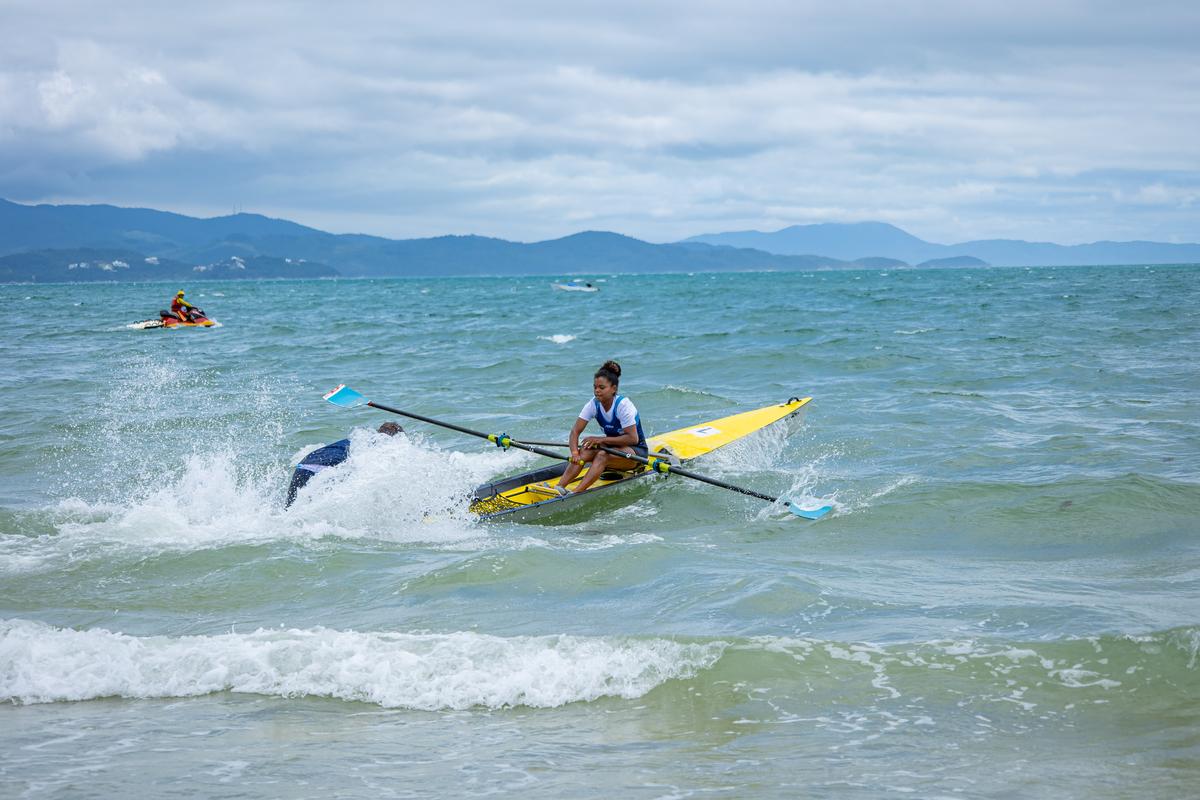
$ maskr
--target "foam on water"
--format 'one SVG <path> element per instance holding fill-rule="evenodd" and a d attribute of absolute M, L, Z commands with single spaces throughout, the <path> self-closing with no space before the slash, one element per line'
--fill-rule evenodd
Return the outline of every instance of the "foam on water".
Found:
<path fill-rule="evenodd" d="M 884 646 L 861 642 L 839 642 L 787 637 L 758 637 L 731 643 L 722 661 L 722 669 L 731 669 L 737 661 L 742 674 L 776 674 L 780 668 L 758 654 L 775 654 L 795 660 L 811 693 L 874 694 L 872 701 L 857 701 L 860 709 L 870 715 L 902 708 L 906 716 L 928 704 L 934 710 L 948 697 L 965 713 L 977 710 L 1044 717 L 1070 711 L 1077 703 L 1100 704 L 1112 703 L 1169 702 L 1169 689 L 1178 692 L 1177 702 L 1186 703 L 1195 696 L 1196 652 L 1200 629 L 1187 627 L 1138 636 L 1108 636 L 1032 642 L 978 640 L 941 640 Z M 775 703 L 782 717 L 808 718 L 802 703 Z"/>
<path fill-rule="evenodd" d="M 225 691 L 292 697 L 308 695 L 374 703 L 382 706 L 426 710 L 527 706 L 549 708 L 606 697 L 636 698 L 667 681 L 690 677 L 714 664 L 724 651 L 724 642 L 682 643 L 663 638 L 641 639 L 557 635 L 504 637 L 472 633 L 424 634 L 342 631 L 319 628 L 304 630 L 258 630 L 252 633 L 178 637 L 135 637 L 100 629 L 76 631 L 23 620 L 0 621 L 0 700 L 21 703 L 76 701 L 116 696 L 131 698 L 187 697 Z"/>
<path fill-rule="evenodd" d="M 830 491 L 824 487 L 825 475 L 820 465 L 825 458 L 820 455 L 812 456 L 798 468 L 781 469 L 784 452 L 797 425 L 790 421 L 784 424 L 772 425 L 703 457 L 696 471 L 711 477 L 722 478 L 737 485 L 746 483 L 746 487 L 768 493 L 772 491 L 747 483 L 742 477 L 752 478 L 761 473 L 784 472 L 790 481 L 789 487 L 778 495 L 803 508 L 817 508 L 830 504 L 837 510 L 841 510 L 836 491 Z M 780 512 L 778 506 L 764 506 L 755 517 L 760 520 Z"/>
<path fill-rule="evenodd" d="M 935 725 L 931 712 L 953 699 L 960 717 L 985 711 L 996 725 L 998 714 L 1030 715 L 1043 719 L 1069 712 L 1077 704 L 1134 703 L 1145 693 L 1165 701 L 1158 687 L 1174 687 L 1180 703 L 1196 697 L 1194 677 L 1200 630 L 1190 627 L 1136 636 L 1113 636 L 1040 642 L 945 640 L 892 645 L 785 637 L 689 641 L 658 637 L 552 635 L 504 637 L 471 632 L 425 633 L 337 630 L 321 627 L 190 636 L 133 636 L 105 629 L 73 630 L 26 619 L 0 620 L 0 701 L 29 704 L 88 700 L 109 697 L 140 698 L 188 697 L 227 691 L 284 697 L 315 696 L 427 711 L 519 707 L 550 708 L 607 697 L 635 699 L 673 680 L 691 681 L 691 692 L 726 692 L 731 674 L 746 688 L 769 678 L 776 686 L 751 692 L 769 704 L 778 722 L 810 719 L 805 698 L 845 697 L 858 711 L 853 717 L 814 721 L 859 732 L 903 716 L 907 723 Z M 800 695 L 787 688 L 793 680 Z"/>
<path fill-rule="evenodd" d="M 552 342 L 556 344 L 565 344 L 575 340 L 577 338 L 575 335 L 563 334 L 555 334 L 548 336 L 539 336 L 538 339 Z"/>
<path fill-rule="evenodd" d="M 509 470 L 528 458 L 518 451 L 471 453 L 443 452 L 418 435 L 387 436 L 358 428 L 350 433 L 350 456 L 341 466 L 317 473 L 287 510 L 282 506 L 290 467 L 265 472 L 244 468 L 237 454 L 224 451 L 186 457 L 179 472 L 161 474 L 158 481 L 136 481 L 122 498 L 100 501 L 71 496 L 46 512 L 57 535 L 6 536 L 0 554 L 0 571 L 15 573 L 53 566 L 64 559 L 100 558 L 115 551 L 151 552 L 186 551 L 281 540 L 306 542 L 328 537 L 445 544 L 478 540 L 485 535 L 466 509 L 471 490 L 497 472 Z"/>
<path fill-rule="evenodd" d="M 116 697 L 137 698 L 187 697 L 226 691 L 287 697 L 318 696 L 428 711 L 472 708 L 553 707 L 607 697 L 638 698 L 668 681 L 694 679 L 720 662 L 731 646 L 725 641 L 684 642 L 663 638 L 552 636 L 499 637 L 468 632 L 434 634 L 340 631 L 323 628 L 256 631 L 207 636 L 137 637 L 102 629 L 78 631 L 26 620 L 0 621 L 0 700 L 29 704 Z M 735 661 L 761 654 L 780 654 L 804 666 L 795 678 L 809 683 L 809 692 L 853 691 L 856 683 L 877 693 L 876 705 L 861 706 L 864 715 L 884 713 L 888 703 L 910 697 L 908 713 L 922 709 L 925 695 L 947 693 L 967 704 L 963 711 L 1005 704 L 1020 713 L 1061 713 L 1077 702 L 1099 702 L 1116 693 L 1128 695 L 1156 680 L 1189 680 L 1171 667 L 1179 652 L 1195 654 L 1197 632 L 1193 628 L 1133 638 L 1119 637 L 1022 645 L 1001 642 L 947 641 L 884 648 L 870 644 L 767 637 L 734 644 Z M 743 663 L 738 672 L 753 685 L 756 671 L 778 676 L 779 668 L 767 660 L 759 668 Z M 782 706 L 774 702 L 781 721 L 804 712 L 803 704 Z M 714 687 L 726 681 L 716 673 L 703 682 Z M 1195 671 L 1194 659 L 1183 669 Z"/>
<path fill-rule="evenodd" d="M 309 483 L 285 515 L 311 534 L 350 537 L 372 536 L 391 540 L 433 542 L 474 534 L 475 518 L 467 512 L 467 500 L 476 486 L 500 472 L 510 471 L 531 458 L 520 451 L 469 453 L 439 450 L 419 436 L 405 434 L 392 438 L 358 430 L 351 438 L 350 456 L 341 467 L 320 471 Z"/>

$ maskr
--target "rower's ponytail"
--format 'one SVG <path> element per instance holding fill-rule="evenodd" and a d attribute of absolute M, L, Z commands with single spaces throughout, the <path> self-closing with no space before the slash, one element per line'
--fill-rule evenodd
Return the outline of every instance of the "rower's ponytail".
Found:
<path fill-rule="evenodd" d="M 619 381 L 621 373 L 621 368 L 619 364 L 613 360 L 609 360 L 604 363 L 594 375 L 594 378 L 604 378 L 615 387 L 619 385 Z"/>

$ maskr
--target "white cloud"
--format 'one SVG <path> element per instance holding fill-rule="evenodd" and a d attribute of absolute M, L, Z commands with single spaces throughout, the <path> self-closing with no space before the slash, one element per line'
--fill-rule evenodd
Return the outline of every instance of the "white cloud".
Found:
<path fill-rule="evenodd" d="M 452 3 L 448 5 L 216 3 L 200 8 L 131 2 L 120 18 L 89 2 L 27 2 L 0 6 L 0 27 L 18 33 L 0 44 L 0 197 L 155 205 L 185 212 L 241 207 L 320 226 L 400 236 L 476 232 L 525 240 L 565 235 L 585 223 L 660 241 L 712 230 L 773 227 L 829 219 L 880 219 L 913 226 L 916 234 L 939 240 L 1007 235 L 1068 241 L 1178 234 L 1181 218 L 1152 208 L 1193 204 L 1200 181 L 1200 66 L 1192 54 L 1200 20 L 1194 4 L 1093 2 L 988 4 L 794 3 Z"/>
<path fill-rule="evenodd" d="M 1161 183 L 1155 183 L 1137 187 L 1133 192 L 1117 189 L 1113 194 L 1116 201 L 1147 206 L 1176 206 L 1187 207 L 1195 204 L 1200 195 L 1200 188 L 1195 186 L 1189 187 L 1178 187 L 1168 186 Z"/>

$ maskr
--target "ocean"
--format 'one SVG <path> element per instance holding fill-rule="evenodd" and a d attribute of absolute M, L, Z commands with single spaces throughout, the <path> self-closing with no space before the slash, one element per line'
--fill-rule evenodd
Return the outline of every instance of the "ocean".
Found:
<path fill-rule="evenodd" d="M 1200 793 L 1200 266 L 1107 267 L 586 276 L 598 293 L 560 292 L 536 277 L 0 286 L 0 797 L 400 798 L 506 796 L 529 798 L 1184 798 Z M 392 414 L 327 405 L 321 394 L 344 382 L 376 401 L 493 434 L 563 442 L 601 362 L 614 358 L 649 435 L 800 396 L 813 396 L 802 427 L 765 431 L 694 462 L 696 472 L 834 511 L 814 524 L 768 503 L 679 477 L 659 478 L 558 525 L 476 522 L 463 501 L 477 484 L 544 463 L 539 457 L 408 419 L 395 439 L 373 432 Z M 317 476 L 287 511 L 282 505 L 292 467 L 308 448 L 350 436 L 350 460 Z M 222 324 L 214 329 L 132 330 L 128 324 L 156 315 L 178 288 Z"/>

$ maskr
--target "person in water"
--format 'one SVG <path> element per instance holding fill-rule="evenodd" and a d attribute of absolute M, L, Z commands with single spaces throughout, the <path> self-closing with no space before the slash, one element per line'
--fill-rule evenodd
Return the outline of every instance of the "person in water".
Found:
<path fill-rule="evenodd" d="M 314 475 L 322 470 L 339 465 L 347 459 L 350 440 L 346 438 L 318 448 L 307 454 L 295 468 L 288 490 L 285 507 L 289 507 L 294 501 L 299 491 L 311 480 Z M 384 422 L 376 431 L 391 436 L 403 432 L 402 427 L 394 422 Z"/>
<path fill-rule="evenodd" d="M 184 300 L 185 292 L 181 289 L 177 293 L 171 304 L 170 310 L 181 322 L 189 322 L 193 321 L 193 313 L 198 310 L 195 306 Z"/>
<path fill-rule="evenodd" d="M 575 492 L 585 491 L 606 469 L 629 470 L 639 466 L 639 462 L 613 455 L 600 448 L 605 447 L 645 457 L 648 449 L 638 411 L 632 400 L 618 394 L 621 367 L 614 361 L 606 361 L 594 375 L 593 398 L 582 409 L 569 435 L 571 461 L 557 484 L 551 486 L 548 480 L 545 486 L 561 495 L 569 494 L 567 487 L 578 475 L 585 464 L 591 465 Z M 578 437 L 593 418 L 601 426 L 604 436 L 587 436 L 581 444 Z"/>

